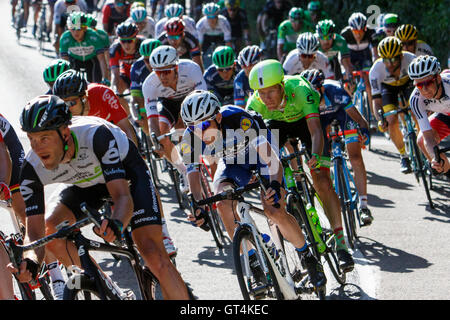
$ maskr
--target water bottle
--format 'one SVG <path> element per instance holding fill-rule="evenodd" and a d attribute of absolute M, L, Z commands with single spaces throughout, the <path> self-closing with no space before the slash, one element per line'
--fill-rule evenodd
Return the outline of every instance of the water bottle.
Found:
<path fill-rule="evenodd" d="M 276 260 L 275 261 L 279 258 L 279 255 L 274 242 L 271 240 L 270 236 L 264 233 L 262 233 L 262 238 L 264 243 L 272 257 Z"/>
<path fill-rule="evenodd" d="M 322 229 L 320 223 L 318 215 L 316 210 L 311 204 L 307 204 L 306 209 L 306 210 L 310 216 L 314 225 L 319 233 L 320 234 L 322 233 Z"/>

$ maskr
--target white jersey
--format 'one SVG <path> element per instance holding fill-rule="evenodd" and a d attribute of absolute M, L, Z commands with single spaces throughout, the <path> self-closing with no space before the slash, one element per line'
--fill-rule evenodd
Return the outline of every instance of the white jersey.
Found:
<path fill-rule="evenodd" d="M 146 38 L 155 38 L 155 22 L 152 17 L 147 16 L 146 19 L 146 25 L 144 29 L 139 31 L 138 35 L 144 36 Z M 135 23 L 133 19 L 131 17 L 127 19 L 126 22 Z"/>
<path fill-rule="evenodd" d="M 159 98 L 164 98 L 174 100 L 180 100 L 187 96 L 191 92 L 195 90 L 208 90 L 204 80 L 202 72 L 198 64 L 190 60 L 180 58 L 178 66 L 178 81 L 176 91 L 169 87 L 164 87 L 160 81 L 159 78 L 154 71 L 146 78 L 142 86 L 142 92 L 143 92 L 147 117 L 150 117 L 158 114 L 157 103 Z"/>
<path fill-rule="evenodd" d="M 61 18 L 64 16 L 68 17 L 70 13 L 70 12 L 77 11 L 87 12 L 87 5 L 85 1 L 86 0 L 77 0 L 76 4 L 71 5 L 67 5 L 65 1 L 66 0 L 59 0 L 55 3 L 54 8 L 53 24 L 58 25 L 61 23 Z"/>
<path fill-rule="evenodd" d="M 386 68 L 383 62 L 382 58 L 377 59 L 370 69 L 369 73 L 370 85 L 371 83 L 372 96 L 377 94 L 381 94 L 381 84 L 383 83 L 392 86 L 401 86 L 408 82 L 410 79 L 408 75 L 408 67 L 410 63 L 416 56 L 416 55 L 409 52 L 403 51 L 403 55 L 401 64 L 400 69 L 400 73 L 398 78 L 396 78 L 389 73 Z"/>
<path fill-rule="evenodd" d="M 198 32 L 197 34 L 196 24 L 194 19 L 186 15 L 182 15 L 182 19 L 185 24 L 185 30 L 193 35 L 197 38 L 198 38 Z M 167 17 L 164 17 L 157 22 L 155 28 L 155 34 L 156 34 L 155 38 L 158 38 L 164 32 L 164 28 L 165 24 L 168 19 Z"/>
<path fill-rule="evenodd" d="M 214 29 L 209 25 L 208 20 L 206 16 L 202 17 L 197 23 L 196 25 L 198 33 L 198 39 L 201 45 L 203 42 L 205 35 L 212 36 L 219 36 L 223 35 L 225 42 L 231 42 L 231 28 L 230 24 L 226 18 L 222 15 L 218 15 L 218 23 Z"/>
<path fill-rule="evenodd" d="M 444 114 L 450 116 L 450 73 L 441 73 L 442 83 L 444 92 L 440 99 L 426 99 L 422 96 L 417 88 L 415 88 L 411 95 L 409 100 L 411 109 L 418 121 L 419 125 L 421 131 L 425 131 L 432 130 L 427 116 L 427 111 L 435 112 Z"/>
<path fill-rule="evenodd" d="M 417 40 L 415 55 L 416 53 L 416 56 L 426 55 L 430 55 L 430 56 L 434 55 L 433 52 L 433 51 L 429 45 L 423 41 L 421 40 Z"/>
<path fill-rule="evenodd" d="M 322 70 L 326 79 L 334 78 L 334 74 L 332 70 L 330 65 L 329 60 L 322 52 L 318 51 L 314 52 L 315 56 L 314 60 L 308 68 L 304 67 L 300 59 L 300 54 L 298 49 L 294 49 L 289 52 L 283 64 L 283 68 L 287 75 L 295 75 L 299 74 L 305 70 L 316 69 Z"/>

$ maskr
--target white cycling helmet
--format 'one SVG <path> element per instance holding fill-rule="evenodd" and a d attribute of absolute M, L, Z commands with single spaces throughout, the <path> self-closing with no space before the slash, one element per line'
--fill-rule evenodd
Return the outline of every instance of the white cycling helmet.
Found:
<path fill-rule="evenodd" d="M 184 12 L 184 10 L 183 6 L 177 3 L 172 3 L 168 5 L 165 10 L 165 14 L 167 18 L 179 17 L 183 16 Z"/>
<path fill-rule="evenodd" d="M 137 7 L 131 11 L 130 16 L 135 23 L 137 23 L 141 22 L 145 20 L 147 16 L 147 10 L 144 8 L 140 6 L 138 7 Z"/>
<path fill-rule="evenodd" d="M 319 46 L 319 42 L 317 38 L 313 33 L 309 32 L 305 32 L 305 33 L 300 34 L 297 39 L 296 45 L 298 50 L 300 54 L 312 54 L 317 50 Z"/>
<path fill-rule="evenodd" d="M 436 57 L 427 55 L 425 55 L 414 58 L 409 65 L 408 69 L 408 73 L 409 77 L 413 80 L 417 79 L 421 79 L 431 75 L 436 75 L 434 74 L 440 73 L 441 69 L 440 64 Z"/>
<path fill-rule="evenodd" d="M 208 91 L 204 90 L 195 90 L 185 97 L 181 107 L 181 116 L 183 120 L 187 125 L 195 123 L 200 121 L 209 119 L 217 113 L 221 106 L 220 102 L 216 96 L 212 93 Z"/>
<path fill-rule="evenodd" d="M 204 5 L 203 6 L 202 11 L 205 16 L 211 16 L 218 15 L 220 10 L 220 6 L 217 4 L 213 2 L 211 2 Z"/>
<path fill-rule="evenodd" d="M 256 45 L 250 45 L 252 46 L 247 46 L 241 50 L 238 57 L 238 61 L 241 67 L 246 67 L 250 65 L 252 65 L 260 61 L 262 53 L 262 50 Z"/>
<path fill-rule="evenodd" d="M 361 30 L 365 28 L 367 23 L 367 19 L 365 15 L 360 12 L 355 12 L 349 17 L 348 22 L 349 26 L 353 29 L 357 30 Z"/>
<path fill-rule="evenodd" d="M 151 67 L 155 69 L 164 68 L 169 66 L 178 64 L 178 57 L 177 50 L 171 46 L 166 45 L 162 45 L 153 50 L 150 57 L 150 61 Z"/>

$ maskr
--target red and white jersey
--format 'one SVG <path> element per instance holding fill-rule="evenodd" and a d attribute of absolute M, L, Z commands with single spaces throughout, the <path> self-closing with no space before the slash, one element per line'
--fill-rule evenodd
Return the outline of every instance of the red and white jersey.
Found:
<path fill-rule="evenodd" d="M 112 123 L 116 124 L 127 117 L 127 113 L 120 103 L 119 99 L 115 93 L 107 86 L 95 83 L 88 84 L 87 93 L 87 97 L 90 107 L 89 111 L 88 116 L 96 116 L 106 120 Z"/>

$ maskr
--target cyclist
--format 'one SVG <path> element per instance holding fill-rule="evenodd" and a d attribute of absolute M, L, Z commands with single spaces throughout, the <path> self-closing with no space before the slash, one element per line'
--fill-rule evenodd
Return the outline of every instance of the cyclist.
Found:
<path fill-rule="evenodd" d="M 320 20 L 316 26 L 316 35 L 319 41 L 319 51 L 323 53 L 328 57 L 331 69 L 335 75 L 335 80 L 340 80 L 343 78 L 341 68 L 341 63 L 345 70 L 345 77 L 347 81 L 351 78 L 353 68 L 350 59 L 350 53 L 345 39 L 339 34 L 335 33 L 336 26 L 331 19 Z"/>
<path fill-rule="evenodd" d="M 127 20 L 130 15 L 130 5 L 124 0 L 111 0 L 104 4 L 102 11 L 102 18 L 103 30 L 107 32 L 109 36 L 113 37 L 116 34 L 115 29 L 118 25 Z"/>
<path fill-rule="evenodd" d="M 165 251 L 162 239 L 160 207 L 146 164 L 140 156 L 136 147 L 118 127 L 99 117 L 71 117 L 71 113 L 63 100 L 55 96 L 38 96 L 28 103 L 21 114 L 21 124 L 30 141 L 32 149 L 27 155 L 20 175 L 21 191 L 25 200 L 27 211 L 27 240 L 34 241 L 48 233 L 56 232 L 56 226 L 66 220 L 70 223 L 85 217 L 80 208 L 80 203 L 85 202 L 96 210 L 102 206 L 104 197 L 111 197 L 114 205 L 111 217 L 105 217 L 100 228 L 95 228 L 96 233 L 108 242 L 121 238 L 122 231 L 130 223 L 133 240 L 146 265 L 158 279 L 166 299 L 188 299 L 187 289 L 181 277 Z M 11 271 L 17 273 L 20 281 L 25 282 L 34 277 L 47 250 L 52 251 L 65 266 L 81 264 L 74 244 L 65 240 L 54 240 L 45 247 L 24 253 L 24 259 L 18 270 L 9 265 Z M 59 202 L 45 220 L 44 213 L 44 186 L 49 184 L 62 182 L 68 185 L 60 194 Z"/>
<path fill-rule="evenodd" d="M 368 122 L 359 112 L 352 102 L 352 98 L 344 89 L 339 82 L 332 80 L 326 80 L 322 71 L 315 69 L 302 71 L 301 76 L 308 80 L 320 95 L 320 106 L 319 104 L 321 126 L 323 130 L 324 140 L 324 147 L 323 156 L 330 157 L 331 140 L 330 142 L 327 135 L 327 128 L 335 118 L 337 119 L 344 136 L 347 151 L 353 170 L 355 183 L 359 196 L 360 217 L 363 225 L 367 226 L 372 223 L 373 217 L 368 207 L 367 186 L 367 175 L 363 158 L 361 152 L 361 142 L 357 130 L 361 132 L 363 143 L 368 143 L 369 135 Z"/>
<path fill-rule="evenodd" d="M 234 47 L 237 53 L 242 47 L 251 45 L 250 36 L 249 25 L 246 10 L 240 7 L 240 0 L 225 0 L 224 5 L 225 6 L 220 12 L 221 15 L 225 17 L 228 21 L 231 27 L 231 35 Z"/>
<path fill-rule="evenodd" d="M 69 62 L 63 59 L 58 59 L 54 60 L 44 69 L 43 74 L 43 78 L 47 85 L 48 85 L 49 89 L 46 94 L 52 94 L 53 89 L 53 85 L 59 75 L 66 71 L 70 69 L 71 67 Z"/>
<path fill-rule="evenodd" d="M 25 205 L 24 200 L 19 190 L 19 178 L 20 168 L 24 160 L 24 151 L 19 139 L 14 129 L 5 117 L 0 114 L 0 200 L 12 200 L 12 207 L 15 213 L 23 225 L 25 225 Z M 6 268 L 9 258 L 2 245 L 3 238 L 3 234 L 0 230 L 0 300 L 14 300 L 14 295 L 13 286 L 10 275 Z"/>
<path fill-rule="evenodd" d="M 301 230 L 294 217 L 286 212 L 282 196 L 285 191 L 281 190 L 282 172 L 282 166 L 277 154 L 276 147 L 266 126 L 259 116 L 232 105 L 222 107 L 216 96 L 208 91 L 196 90 L 186 97 L 183 102 L 181 114 L 187 127 L 183 136 L 183 158 L 188 168 L 188 176 L 190 188 L 195 201 L 203 199 L 200 184 L 198 157 L 204 154 L 214 156 L 217 161 L 217 169 L 214 176 L 213 187 L 215 195 L 230 187 L 243 186 L 247 185 L 252 177 L 251 170 L 258 170 L 270 183 L 269 188 L 261 196 L 261 201 L 266 214 L 280 229 L 284 237 L 290 241 L 296 248 L 301 261 L 305 263 L 311 281 L 317 288 L 326 284 L 326 278 L 321 265 L 310 251 L 306 243 Z M 231 240 L 236 226 L 234 213 L 233 200 L 217 201 L 217 208 Z M 203 215 L 205 210 L 200 208 L 195 211 L 195 217 L 189 213 L 188 219 L 200 227 L 204 222 Z M 247 139 L 245 132 L 252 133 L 253 138 Z M 276 209 L 273 204 L 280 203 L 280 208 Z M 253 275 L 257 274 L 253 265 Z"/>
<path fill-rule="evenodd" d="M 67 19 L 69 15 L 74 11 L 69 9 L 75 8 L 79 10 L 74 10 L 76 11 L 87 12 L 87 6 L 84 0 L 58 0 L 55 4 L 54 8 L 54 12 L 53 23 L 55 25 L 55 29 L 56 33 L 53 45 L 57 54 L 59 54 L 60 39 L 67 26 Z"/>
<path fill-rule="evenodd" d="M 196 23 L 194 19 L 184 14 L 184 7 L 177 3 L 170 3 L 165 9 L 165 17 L 157 21 L 155 28 L 155 37 L 159 37 L 164 31 L 164 27 L 167 20 L 176 17 L 182 19 L 185 24 L 186 31 L 192 34 L 196 38 L 198 39 L 198 35 L 196 27 Z"/>
<path fill-rule="evenodd" d="M 153 50 L 150 57 L 150 64 L 153 71 L 145 80 L 142 86 L 142 90 L 144 97 L 146 112 L 149 124 L 150 133 L 154 133 L 158 136 L 168 133 L 173 128 L 178 129 L 183 127 L 183 122 L 179 116 L 182 100 L 192 91 L 198 89 L 206 90 L 207 88 L 200 67 L 195 62 L 185 59 L 179 59 L 176 49 L 171 46 L 162 45 Z M 160 155 L 165 157 L 180 172 L 182 179 L 181 191 L 187 191 L 186 169 L 179 153 L 175 148 L 169 137 L 166 137 L 160 141 L 163 150 L 158 151 Z"/>
<path fill-rule="evenodd" d="M 212 60 L 213 64 L 206 70 L 203 76 L 205 80 L 208 90 L 216 96 L 222 104 L 232 104 L 234 101 L 234 81 L 238 73 L 241 69 L 239 64 L 235 59 L 235 54 L 233 48 L 226 46 L 219 46 L 213 51 Z"/>
<path fill-rule="evenodd" d="M 403 24 L 395 30 L 395 35 L 402 43 L 403 47 L 405 50 L 415 54 L 417 56 L 424 55 L 428 55 L 432 56 L 433 52 L 430 46 L 422 40 L 418 40 L 417 32 L 417 28 L 415 26 L 408 24 Z"/>
<path fill-rule="evenodd" d="M 376 41 L 374 37 L 375 31 L 367 28 L 367 19 L 365 15 L 359 12 L 355 12 L 348 18 L 348 26 L 344 28 L 341 32 L 342 37 L 346 40 L 350 53 L 350 61 L 355 71 L 369 71 L 374 61 L 374 57 L 378 56 Z M 372 101 L 372 92 L 371 87 L 369 84 L 369 79 L 366 73 L 362 73 L 362 77 L 364 81 L 369 103 L 370 109 L 373 110 Z"/>
<path fill-rule="evenodd" d="M 328 14 L 324 11 L 322 9 L 321 3 L 318 1 L 310 1 L 308 4 L 306 12 L 305 12 L 307 20 L 310 21 L 313 26 L 314 26 L 321 20 L 325 19 L 329 19 Z"/>
<path fill-rule="evenodd" d="M 87 27 L 92 29 L 97 32 L 97 33 L 100 38 L 104 48 L 103 52 L 105 57 L 105 61 L 109 64 L 110 57 L 109 53 L 110 41 L 109 36 L 105 31 L 101 29 L 97 29 L 97 21 L 94 15 L 92 14 L 85 14 L 86 20 L 86 25 Z M 111 77 L 110 69 L 108 66 L 107 70 L 107 74 L 106 79 L 103 79 L 103 83 L 108 86 L 110 85 L 110 81 Z"/>
<path fill-rule="evenodd" d="M 203 52 L 206 52 L 210 46 L 214 43 L 218 45 L 224 44 L 228 46 L 232 46 L 231 40 L 232 38 L 232 31 L 231 26 L 227 19 L 223 15 L 219 14 L 221 8 L 215 3 L 208 3 L 203 6 L 202 12 L 204 16 L 197 22 L 196 26 L 198 33 L 199 38 L 198 38 Z M 214 50 L 215 46 L 210 49 Z"/>
<path fill-rule="evenodd" d="M 155 38 L 155 21 L 151 17 L 147 15 L 147 11 L 143 6 L 139 6 L 131 10 L 130 17 L 126 21 L 131 23 L 135 23 L 137 25 L 139 32 L 138 34 L 146 38 Z"/>
<path fill-rule="evenodd" d="M 203 73 L 204 69 L 202 58 L 201 48 L 198 40 L 191 34 L 187 31 L 185 31 L 185 25 L 184 21 L 179 18 L 175 17 L 168 20 L 165 25 L 165 32 L 159 36 L 158 40 L 160 40 L 162 44 L 171 46 L 175 48 L 180 58 L 185 59 L 190 59 L 199 65 Z"/>
<path fill-rule="evenodd" d="M 132 126 L 124 109 L 121 105 L 118 98 L 110 88 L 104 85 L 96 83 L 88 84 L 81 73 L 70 68 L 69 70 L 61 74 L 56 80 L 53 86 L 53 94 L 63 99 L 68 106 L 71 113 L 75 116 L 96 116 L 104 119 L 116 125 L 124 131 L 129 139 L 137 145 L 137 139 Z"/>
<path fill-rule="evenodd" d="M 312 27 L 306 20 L 304 11 L 300 8 L 294 7 L 289 11 L 288 20 L 283 21 L 278 28 L 277 44 L 277 48 L 278 60 L 283 63 L 285 61 L 286 55 L 295 49 L 297 40 L 300 34 L 307 32 L 313 31 Z"/>
<path fill-rule="evenodd" d="M 287 141 L 289 136 L 293 138 L 298 137 L 306 146 L 311 158 L 308 163 L 315 188 L 323 202 L 323 206 L 334 232 L 337 248 L 337 254 L 341 268 L 345 272 L 351 271 L 354 267 L 354 261 L 348 250 L 343 233 L 340 203 L 337 195 L 332 186 L 329 169 L 330 165 L 329 158 L 321 156 L 324 142 L 323 134 L 319 116 L 319 94 L 311 87 L 310 83 L 300 76 L 285 76 L 281 63 L 275 60 L 270 59 L 257 63 L 250 73 L 249 78 L 250 87 L 256 91 L 247 102 L 247 109 L 257 111 L 267 122 L 269 130 L 278 130 L 279 145 L 283 146 Z M 319 173 L 315 170 L 320 162 L 320 168 Z"/>
<path fill-rule="evenodd" d="M 118 38 L 111 46 L 109 50 L 110 58 L 109 64 L 111 69 L 111 84 L 114 91 L 123 94 L 125 90 L 129 89 L 131 83 L 130 76 L 131 65 L 140 57 L 139 49 L 140 45 L 145 39 L 144 37 L 138 35 L 138 28 L 134 23 L 124 22 L 117 26 L 116 33 Z M 124 97 L 119 97 L 120 102 L 125 108 L 127 114 L 130 114 L 130 109 L 127 101 Z"/>
<path fill-rule="evenodd" d="M 86 26 L 86 18 L 82 12 L 73 12 L 67 20 L 68 30 L 63 33 L 60 40 L 60 54 L 62 58 L 70 62 L 73 69 L 79 70 L 83 69 L 86 73 L 87 79 L 90 82 L 100 82 L 105 79 L 107 79 L 108 73 L 108 69 L 103 52 L 104 50 L 104 45 L 101 39 L 95 31 Z"/>
<path fill-rule="evenodd" d="M 286 74 L 291 75 L 296 75 L 307 69 L 319 69 L 323 71 L 327 79 L 333 79 L 334 77 L 328 58 L 318 50 L 319 44 L 317 37 L 312 32 L 307 32 L 299 35 L 297 42 L 297 49 L 292 50 L 288 55 L 283 65 Z"/>
<path fill-rule="evenodd" d="M 238 62 L 242 69 L 237 75 L 234 81 L 234 105 L 244 108 L 246 104 L 247 100 L 253 92 L 249 85 L 248 76 L 251 70 L 257 62 L 258 63 L 262 58 L 262 51 L 257 45 L 251 45 L 253 46 L 248 46 L 242 49 L 238 57 Z"/>
<path fill-rule="evenodd" d="M 145 39 L 141 44 L 140 49 L 141 58 L 140 58 L 134 62 L 131 68 L 130 77 L 131 82 L 130 87 L 130 91 L 132 99 L 132 105 L 138 104 L 139 108 L 139 114 L 138 118 L 141 117 L 143 120 L 138 119 L 137 122 L 147 135 L 149 135 L 149 131 L 145 109 L 144 97 L 142 91 L 142 87 L 143 83 L 147 77 L 152 71 L 149 59 L 151 54 L 153 50 L 161 45 L 160 41 L 156 39 Z"/>
<path fill-rule="evenodd" d="M 385 121 L 379 116 L 379 110 L 385 113 L 395 110 L 398 107 L 400 94 L 407 100 L 414 88 L 412 81 L 408 76 L 408 66 L 416 56 L 410 52 L 402 51 L 402 43 L 397 37 L 387 37 L 378 44 L 378 52 L 381 57 L 374 64 L 371 68 L 369 74 L 373 103 L 373 112 L 376 118 L 379 122 L 379 127 L 381 131 L 389 130 L 390 138 L 401 155 L 401 172 L 406 174 L 411 172 L 411 168 L 410 161 L 406 152 L 403 136 L 400 130 L 397 114 L 387 116 Z"/>
<path fill-rule="evenodd" d="M 411 109 L 418 121 L 420 129 L 417 141 L 419 146 L 427 158 L 433 169 L 440 173 L 445 173 L 449 176 L 450 165 L 447 156 L 443 153 L 440 154 L 440 162 L 435 161 L 433 148 L 439 144 L 445 138 L 450 135 L 450 73 L 441 72 L 440 64 L 436 57 L 426 55 L 417 57 L 409 64 L 408 71 L 408 75 L 414 81 L 415 88 L 409 99 Z M 428 112 L 434 113 L 428 117 Z"/>

